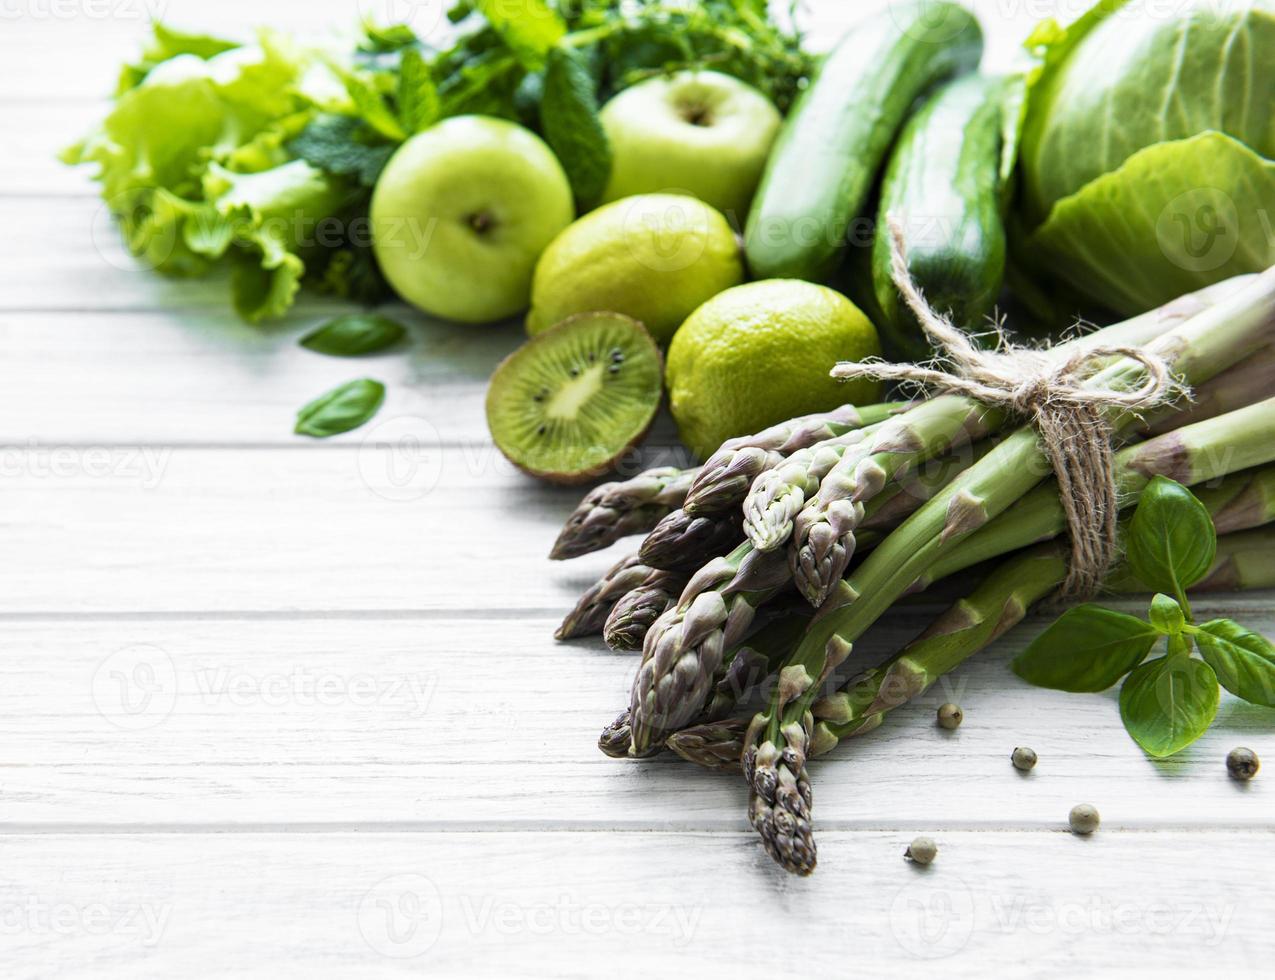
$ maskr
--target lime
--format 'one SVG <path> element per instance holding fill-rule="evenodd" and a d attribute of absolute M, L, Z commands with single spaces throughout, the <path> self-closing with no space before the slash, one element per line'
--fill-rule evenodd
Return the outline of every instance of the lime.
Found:
<path fill-rule="evenodd" d="M 700 306 L 676 332 L 668 354 L 666 379 L 670 394 L 670 407 L 684 442 L 701 457 L 708 456 L 730 437 L 751 433 L 794 416 L 829 410 L 845 403 L 865 404 L 880 400 L 880 384 L 870 381 L 838 382 L 828 374 L 837 361 L 858 360 L 881 353 L 877 332 L 866 316 L 843 295 L 826 287 L 799 280 L 768 280 L 731 288 Z"/>
<path fill-rule="evenodd" d="M 642 322 L 659 344 L 667 344 L 676 329 L 703 301 L 744 280 L 742 262 L 736 238 L 727 220 L 712 207 L 684 195 L 654 194 L 624 198 L 590 213 L 565 229 L 552 241 L 539 260 L 533 278 L 531 308 L 527 318 L 527 329 L 532 336 L 577 313 L 604 311 L 619 313 Z"/>

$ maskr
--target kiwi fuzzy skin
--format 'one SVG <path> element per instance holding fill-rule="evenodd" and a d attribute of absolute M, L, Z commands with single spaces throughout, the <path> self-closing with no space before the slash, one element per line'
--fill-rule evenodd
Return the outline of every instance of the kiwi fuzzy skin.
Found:
<path fill-rule="evenodd" d="M 571 472 L 537 469 L 509 457 L 497 442 L 497 447 L 516 468 L 527 475 L 551 484 L 561 486 L 579 486 L 593 481 L 612 470 L 618 460 L 646 439 L 667 396 L 666 392 L 655 402 L 644 425 L 630 440 L 599 464 L 580 471 Z M 641 322 L 631 317 L 611 311 L 588 311 L 572 315 L 528 341 L 528 344 L 570 327 L 579 321 L 604 316 L 630 323 L 647 338 L 661 376 L 665 365 L 662 351 Z M 494 369 L 491 378 L 493 383 L 505 367 L 524 349 L 525 345 L 505 356 Z M 489 414 L 496 385 L 489 383 L 486 403 Z"/>

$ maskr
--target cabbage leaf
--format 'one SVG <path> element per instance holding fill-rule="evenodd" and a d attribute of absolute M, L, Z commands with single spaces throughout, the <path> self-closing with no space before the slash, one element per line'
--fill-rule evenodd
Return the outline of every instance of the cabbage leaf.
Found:
<path fill-rule="evenodd" d="M 1166 17 L 1133 0 L 1102 0 L 1071 25 L 1045 21 L 1027 42 L 1041 63 L 1030 78 L 1019 160 L 1020 196 L 1017 209 L 1014 262 L 1043 282 L 1053 280 L 1124 315 L 1134 314 L 1227 276 L 1262 269 L 1275 262 L 1275 163 L 1275 0 L 1252 0 L 1220 5 L 1212 0 L 1186 0 Z"/>

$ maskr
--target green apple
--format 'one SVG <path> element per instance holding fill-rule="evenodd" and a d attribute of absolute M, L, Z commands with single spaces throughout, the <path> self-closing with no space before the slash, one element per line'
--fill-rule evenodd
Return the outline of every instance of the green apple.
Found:
<path fill-rule="evenodd" d="M 573 195 L 567 178 L 552 150 L 534 133 L 507 121 L 479 116 L 452 117 L 407 140 L 391 157 L 375 188 L 370 213 L 374 253 L 389 283 L 401 297 L 426 312 L 450 320 L 472 323 L 496 321 L 519 313 L 529 306 L 532 274 L 542 250 L 575 218 Z"/>
<path fill-rule="evenodd" d="M 609 202 L 632 195 L 663 192 L 681 192 L 699 198 L 733 219 L 744 220 L 781 122 L 780 114 L 763 93 L 735 78 L 713 71 L 680 71 L 669 76 L 649 79 L 620 92 L 603 107 L 600 117 L 613 149 L 613 168 L 604 199 Z"/>

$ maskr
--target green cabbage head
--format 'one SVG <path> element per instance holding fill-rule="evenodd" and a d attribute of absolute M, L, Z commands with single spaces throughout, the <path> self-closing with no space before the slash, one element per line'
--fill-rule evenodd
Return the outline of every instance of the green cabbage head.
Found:
<path fill-rule="evenodd" d="M 1134 0 L 1104 0 L 1065 30 L 1050 20 L 1039 27 L 1028 42 L 1044 60 L 1030 87 L 1019 161 L 1021 188 L 1019 259 L 1024 267 L 1058 278 L 1080 294 L 1123 314 L 1134 314 L 1221 279 L 1275 265 L 1275 0 L 1197 0 L 1163 5 Z"/>

